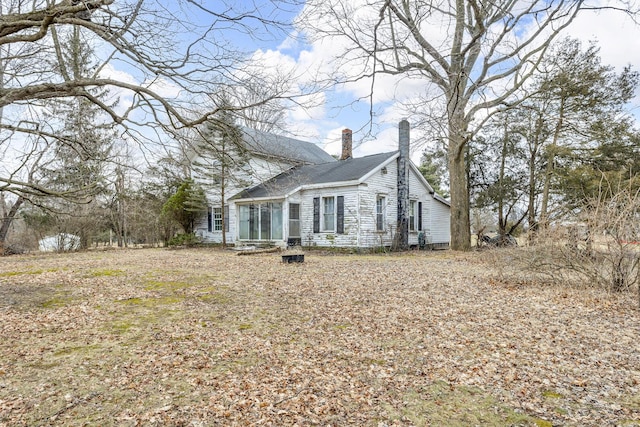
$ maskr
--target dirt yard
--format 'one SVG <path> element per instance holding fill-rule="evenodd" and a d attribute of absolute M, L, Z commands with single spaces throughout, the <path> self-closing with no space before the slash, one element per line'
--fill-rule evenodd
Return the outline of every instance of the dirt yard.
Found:
<path fill-rule="evenodd" d="M 245 256 L 214 249 L 174 250 L 159 249 L 0 257 L 0 426 L 30 425 L 139 425 L 234 426 L 254 425 L 391 426 L 640 426 L 640 315 L 633 295 L 613 296 L 601 292 L 505 282 L 494 273 L 495 259 L 484 254 L 457 254 L 447 251 L 384 255 L 330 255 L 308 251 L 304 264 L 282 264 L 279 253 Z"/>

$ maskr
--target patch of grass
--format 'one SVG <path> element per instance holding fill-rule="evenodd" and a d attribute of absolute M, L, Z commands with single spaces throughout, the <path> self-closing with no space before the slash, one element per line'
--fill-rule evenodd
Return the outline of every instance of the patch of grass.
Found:
<path fill-rule="evenodd" d="M 193 282 L 179 281 L 166 281 L 152 280 L 148 280 L 144 286 L 145 290 L 154 291 L 174 291 L 192 287 L 194 284 Z"/>
<path fill-rule="evenodd" d="M 112 330 L 118 334 L 123 334 L 127 332 L 133 327 L 136 325 L 131 321 L 126 321 L 122 320 L 124 321 L 119 321 L 113 322 L 111 326 Z"/>
<path fill-rule="evenodd" d="M 383 359 L 375 359 L 367 358 L 369 359 L 365 359 L 364 362 L 365 364 L 370 365 L 385 366 L 387 363 L 387 361 Z"/>
<path fill-rule="evenodd" d="M 158 306 L 175 304 L 183 302 L 185 298 L 180 296 L 163 296 L 165 297 L 151 298 L 141 298 L 135 297 L 122 300 L 117 300 L 116 302 L 121 304 L 135 306 L 139 306 L 149 308 L 153 308 Z"/>
<path fill-rule="evenodd" d="M 67 346 L 55 351 L 53 354 L 55 356 L 63 356 L 73 354 L 88 354 L 101 347 L 99 344 L 93 344 L 91 345 Z"/>
<path fill-rule="evenodd" d="M 55 368 L 61 365 L 61 363 L 57 361 L 53 361 L 55 362 L 47 362 L 49 363 L 41 362 L 34 362 L 25 364 L 26 367 L 31 368 L 42 370 L 46 370 Z"/>
<path fill-rule="evenodd" d="M 94 270 L 89 273 L 90 277 L 112 277 L 121 276 L 126 274 L 125 271 L 117 269 L 97 269 L 99 270 Z"/>
<path fill-rule="evenodd" d="M 334 329 L 339 330 L 344 330 L 349 328 L 353 325 L 346 323 L 348 324 L 340 324 L 334 325 Z"/>
<path fill-rule="evenodd" d="M 208 293 L 202 294 L 197 296 L 198 300 L 206 303 L 219 304 L 223 304 L 227 303 L 231 300 L 229 296 L 225 294 L 219 293 Z"/>
<path fill-rule="evenodd" d="M 487 425 L 524 425 L 545 427 L 553 425 L 547 421 L 532 417 L 526 414 L 520 413 L 496 400 L 494 397 L 479 389 L 469 387 L 453 386 L 443 381 L 438 381 L 425 389 L 417 391 L 411 391 L 402 395 L 403 406 L 399 408 L 393 407 L 388 403 L 384 406 L 392 421 L 407 420 L 417 426 L 443 425 L 452 426 Z"/>
<path fill-rule="evenodd" d="M 232 299 L 230 295 L 229 288 L 228 286 L 208 286 L 198 290 L 200 291 L 196 298 L 201 301 L 206 303 L 217 304 L 225 304 L 229 303 Z"/>
<path fill-rule="evenodd" d="M 248 330 L 253 328 L 253 325 L 249 323 L 243 323 L 238 326 L 238 330 L 241 331 Z"/>
<path fill-rule="evenodd" d="M 112 320 L 104 326 L 107 331 L 118 335 L 135 334 L 132 338 L 136 344 L 140 344 L 139 340 L 148 337 L 149 330 L 161 325 L 165 325 L 172 324 L 181 320 L 183 313 L 180 307 L 175 305 L 183 302 L 185 298 L 177 296 L 166 296 L 155 298 L 133 298 L 116 301 L 121 304 L 123 308 L 112 312 Z"/>
<path fill-rule="evenodd" d="M 640 396 L 634 395 L 632 396 L 626 396 L 628 397 L 622 399 L 622 404 L 625 406 L 630 408 L 634 410 L 640 410 Z M 636 422 L 640 422 L 640 420 L 636 420 Z"/>
<path fill-rule="evenodd" d="M 60 308 L 65 306 L 69 304 L 74 299 L 69 297 L 62 294 L 58 294 L 51 298 L 43 301 L 40 303 L 40 307 L 47 309 L 51 309 Z"/>
<path fill-rule="evenodd" d="M 636 420 L 626 419 L 624 419 L 619 421 L 618 426 L 629 427 L 640 427 L 640 419 Z"/>
<path fill-rule="evenodd" d="M 25 274 L 29 274 L 29 272 L 21 271 L 9 271 L 5 272 L 0 272 L 0 277 L 11 277 Z"/>
<path fill-rule="evenodd" d="M 12 277 L 22 275 L 37 275 L 42 274 L 48 272 L 55 272 L 61 270 L 57 268 L 50 268 L 48 269 L 39 269 L 20 271 L 12 271 L 0 272 L 0 277 Z"/>
<path fill-rule="evenodd" d="M 553 391 L 551 390 L 545 390 L 542 392 L 542 396 L 546 398 L 553 399 L 559 399 L 564 398 L 564 395 L 561 394 Z"/>
<path fill-rule="evenodd" d="M 212 372 L 232 372 L 237 373 L 245 369 L 254 367 L 264 362 L 264 359 L 256 351 L 248 350 L 240 354 L 235 355 L 231 358 L 218 359 L 213 361 L 211 368 Z"/>
<path fill-rule="evenodd" d="M 553 409 L 555 410 L 554 411 L 559 414 L 564 415 L 568 415 L 569 413 L 569 411 L 563 408 L 557 407 Z"/>

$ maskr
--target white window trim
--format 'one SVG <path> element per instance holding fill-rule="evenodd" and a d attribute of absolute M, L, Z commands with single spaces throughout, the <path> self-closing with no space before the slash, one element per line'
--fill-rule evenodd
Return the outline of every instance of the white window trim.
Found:
<path fill-rule="evenodd" d="M 280 200 L 274 201 L 263 201 L 251 203 L 247 203 L 239 204 L 237 209 L 238 221 L 238 241 L 256 241 L 267 242 L 280 241 L 285 232 L 284 227 L 284 202 Z M 255 240 L 248 237 L 240 237 L 241 233 L 240 229 L 244 223 L 240 219 L 241 212 L 246 207 L 250 218 L 250 212 L 252 205 L 254 210 L 258 211 L 257 217 L 258 225 L 258 236 Z M 281 235 L 278 239 L 273 237 L 273 205 L 280 204 L 280 209 L 281 221 L 280 225 L 281 229 Z M 269 205 L 269 231 L 270 239 L 261 239 L 264 223 L 262 223 L 262 205 Z M 249 237 L 251 234 L 251 230 L 249 227 L 248 233 Z"/>
<path fill-rule="evenodd" d="M 387 227 L 386 222 L 387 212 L 387 199 L 386 195 L 380 195 L 382 194 L 376 196 L 375 221 L 375 226 L 376 232 L 385 232 Z M 378 227 L 379 222 L 378 221 L 378 216 L 381 215 L 381 228 Z M 382 200 L 381 206 L 381 212 L 378 211 L 379 201 Z"/>
<path fill-rule="evenodd" d="M 412 198 L 409 202 L 409 230 L 410 232 L 414 232 L 418 231 L 418 223 L 417 225 L 418 219 L 418 201 Z M 411 218 L 413 218 L 413 222 L 412 224 Z"/>
<path fill-rule="evenodd" d="M 321 196 L 320 217 L 320 232 L 336 232 L 337 228 L 337 200 L 336 196 Z M 325 210 L 325 199 L 333 199 L 333 213 L 332 211 L 333 219 L 332 228 L 325 228 L 326 223 L 325 218 L 326 211 Z"/>
<path fill-rule="evenodd" d="M 222 208 L 220 207 L 214 207 L 212 210 L 212 231 L 215 232 L 222 232 L 224 225 L 222 215 Z"/>

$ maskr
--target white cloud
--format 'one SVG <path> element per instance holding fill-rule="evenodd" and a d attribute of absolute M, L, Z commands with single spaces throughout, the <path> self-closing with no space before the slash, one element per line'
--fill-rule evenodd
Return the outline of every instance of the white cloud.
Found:
<path fill-rule="evenodd" d="M 299 39 L 300 35 L 298 31 L 294 31 L 286 37 L 283 41 L 277 48 L 278 51 L 295 50 L 300 47 L 300 43 Z"/>
<path fill-rule="evenodd" d="M 165 79 L 157 78 L 153 80 L 145 80 L 141 86 L 145 87 L 161 97 L 167 99 L 174 98 L 178 98 L 182 90 L 180 87 Z"/>
<path fill-rule="evenodd" d="M 292 120 L 301 121 L 315 121 L 324 119 L 326 116 L 326 93 L 317 93 L 314 94 L 303 96 L 296 99 L 296 104 L 292 106 L 292 110 L 289 114 Z"/>
<path fill-rule="evenodd" d="M 101 69 L 100 76 L 102 78 L 106 78 L 111 79 L 125 83 L 130 84 L 136 84 L 138 83 L 133 75 L 128 72 L 121 70 L 115 69 L 112 64 L 107 64 Z"/>
<path fill-rule="evenodd" d="M 610 10 L 603 10 L 598 12 L 585 12 L 576 19 L 569 30 L 569 35 L 584 41 L 596 41 L 601 49 L 600 53 L 603 64 L 608 64 L 620 69 L 629 64 L 640 64 L 640 28 L 625 14 Z"/>
<path fill-rule="evenodd" d="M 408 78 L 389 75 L 378 75 L 372 100 L 374 113 L 373 124 L 369 116 L 371 83 L 371 78 L 361 78 L 350 83 L 334 86 L 324 92 L 321 103 L 316 103 L 309 111 L 300 106 L 290 113 L 293 129 L 315 141 L 320 140 L 330 154 L 339 154 L 341 150 L 341 130 L 349 126 L 354 132 L 354 155 L 360 156 L 397 149 L 397 125 L 400 119 L 411 114 L 403 109 L 401 101 L 418 101 L 419 96 L 428 92 L 432 83 L 421 77 Z M 310 39 L 303 45 L 301 34 L 296 32 L 282 42 L 276 51 L 260 52 L 261 59 L 281 70 L 295 70 L 296 80 L 292 88 L 300 89 L 316 82 L 319 78 L 328 77 L 337 71 L 343 76 L 361 76 L 368 63 L 362 62 L 370 58 L 358 58 L 354 52 L 348 52 L 346 38 L 330 38 Z M 596 40 L 601 49 L 602 61 L 619 69 L 628 64 L 640 64 L 640 30 L 631 20 L 619 12 L 607 11 L 596 13 L 586 11 L 575 20 L 565 34 L 585 41 Z M 430 42 L 445 49 L 451 27 L 434 25 L 426 29 Z M 345 5 L 352 10 L 352 20 L 376 18 L 371 14 L 373 9 L 366 6 L 367 0 L 352 0 Z M 419 129 L 412 129 L 413 150 L 412 157 L 417 160 L 426 139 Z M 319 27 L 328 28 L 334 24 L 326 15 L 315 20 L 313 24 Z M 326 0 L 326 7 L 334 7 L 335 1 Z"/>

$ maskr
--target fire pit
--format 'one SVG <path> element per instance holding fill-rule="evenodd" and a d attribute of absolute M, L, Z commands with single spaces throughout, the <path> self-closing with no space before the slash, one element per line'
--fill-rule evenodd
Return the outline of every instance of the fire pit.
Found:
<path fill-rule="evenodd" d="M 304 254 L 288 254 L 286 255 L 282 255 L 282 262 L 285 263 L 300 263 L 304 262 Z"/>

